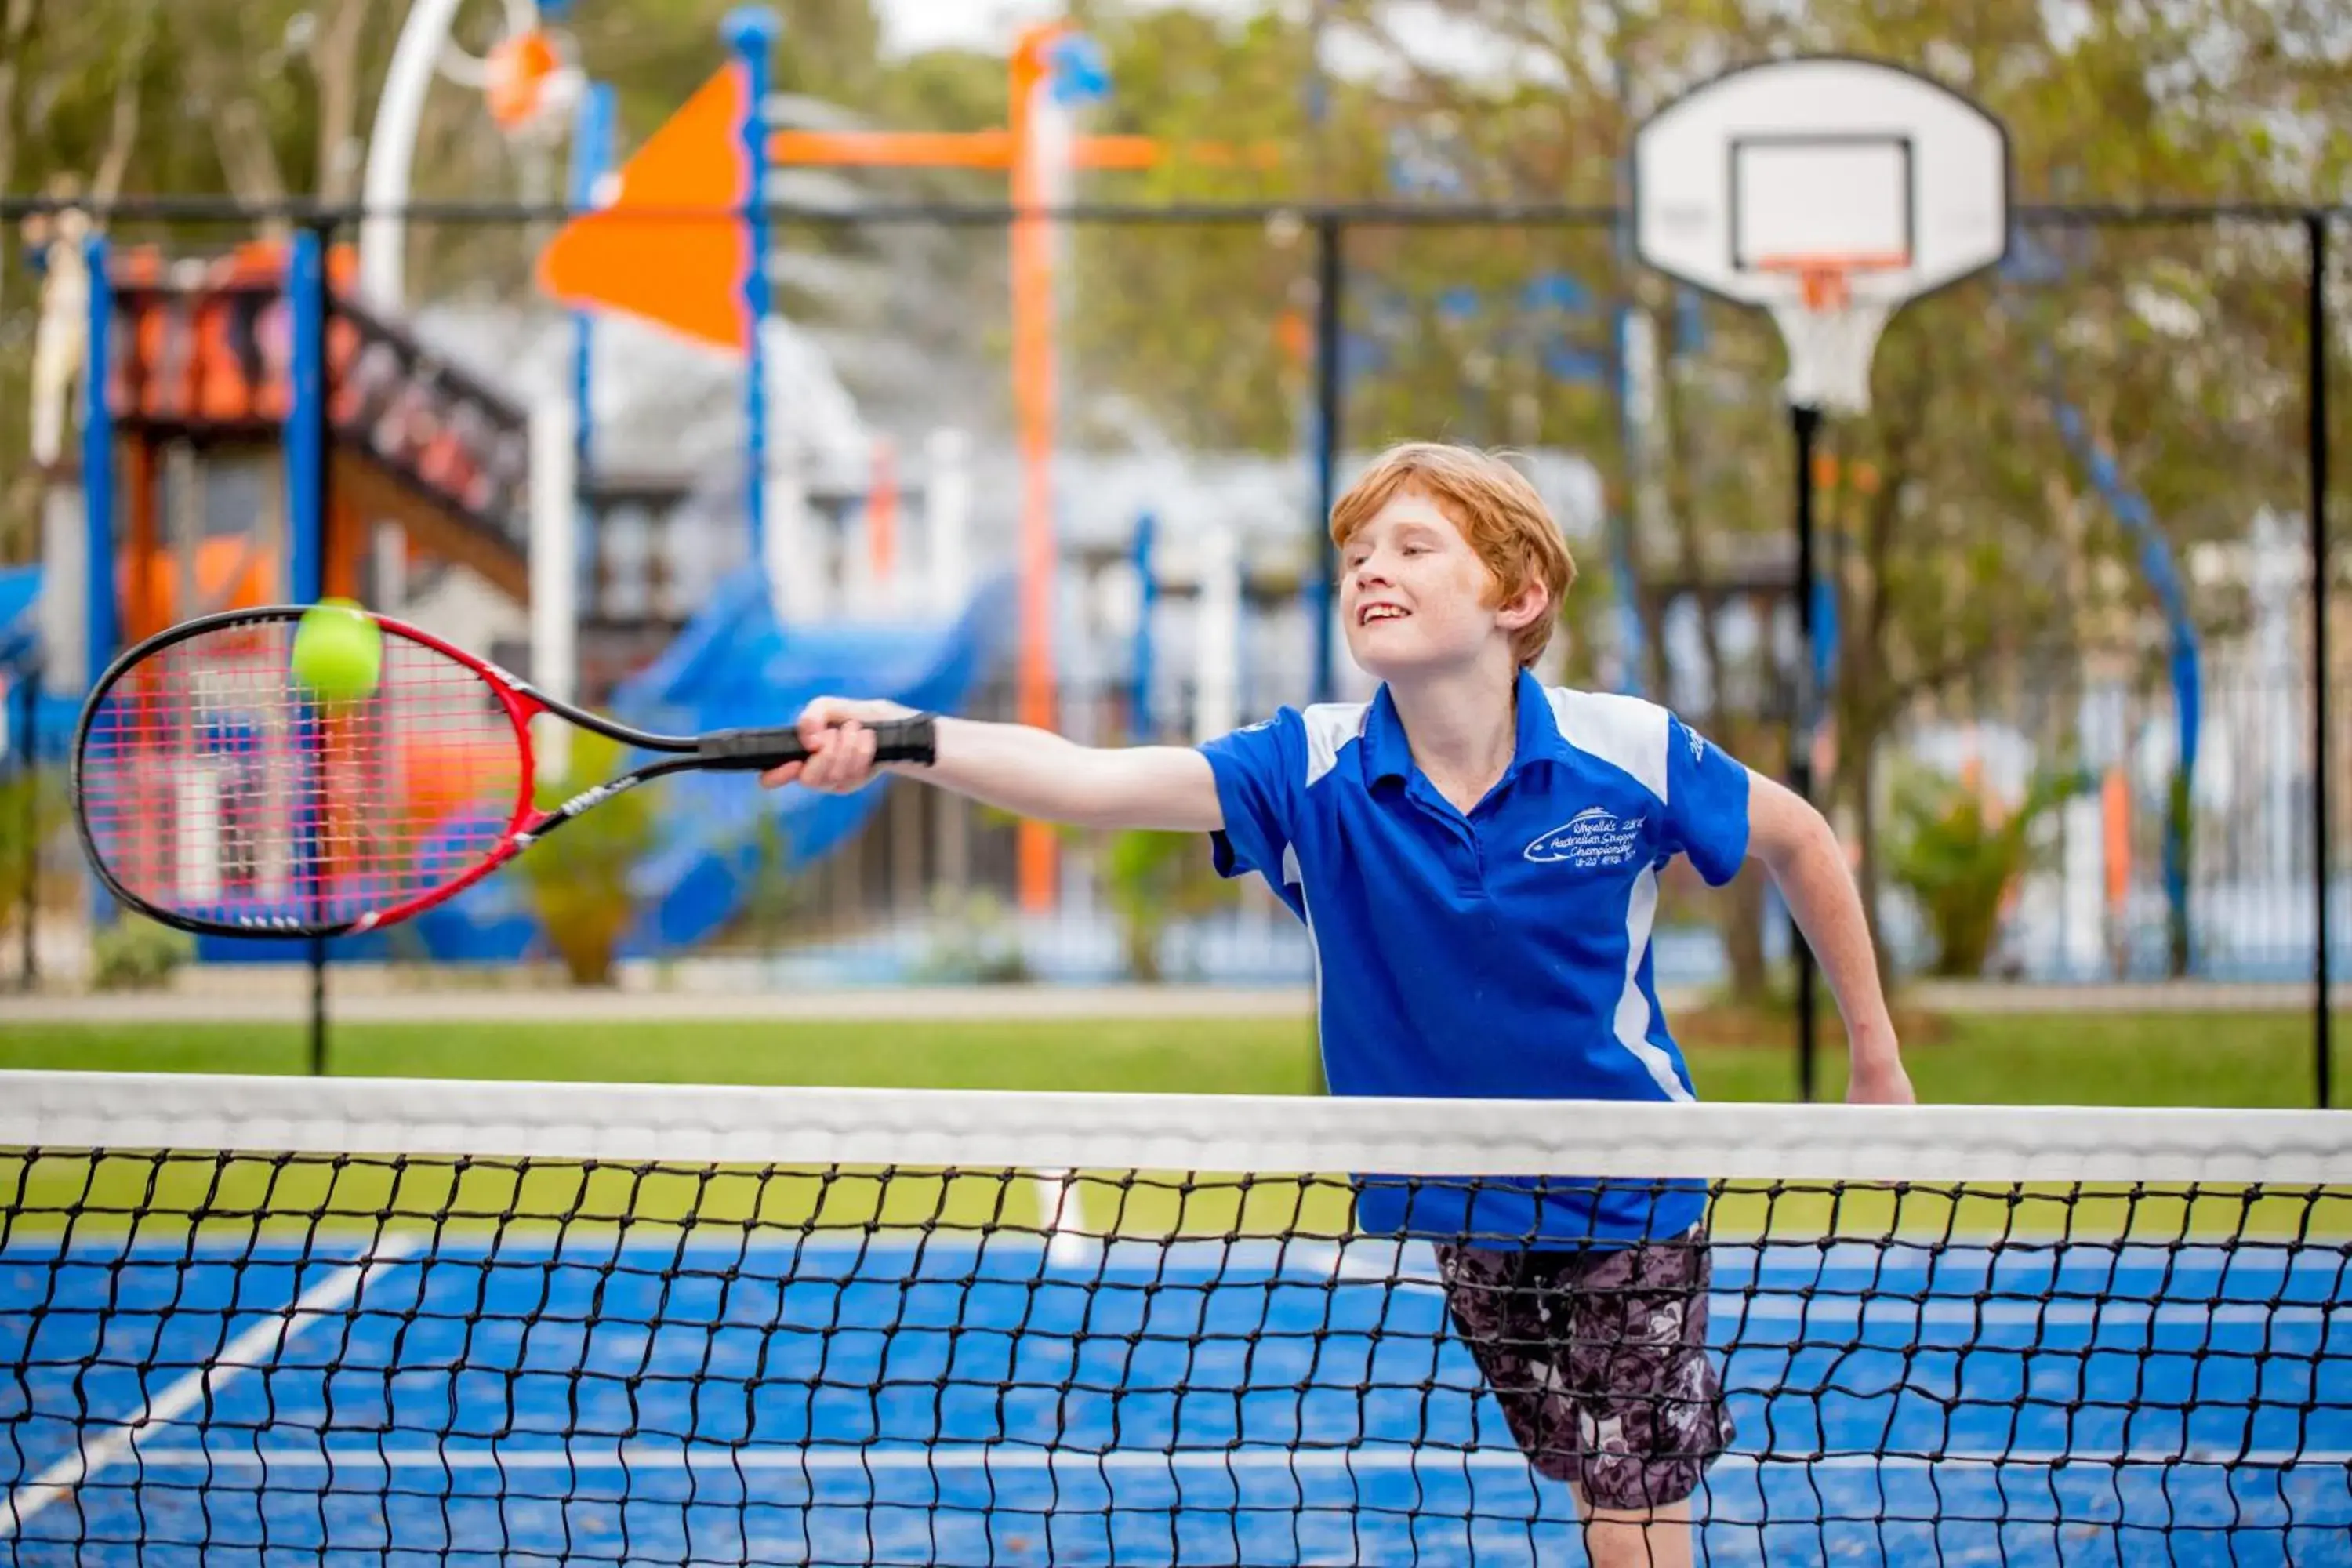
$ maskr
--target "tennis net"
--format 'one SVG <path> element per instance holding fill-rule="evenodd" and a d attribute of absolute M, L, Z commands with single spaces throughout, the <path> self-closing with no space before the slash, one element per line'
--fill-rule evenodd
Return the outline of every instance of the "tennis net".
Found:
<path fill-rule="evenodd" d="M 2352 1120 L 2333 1112 L 1641 1105 L 598 1086 L 0 1073 L 0 1558 L 11 1563 L 1544 1563 L 1578 1560 L 1576 1486 L 1595 1502 L 1687 1492 L 1702 1563 L 2338 1563 L 2352 1558 Z M 1680 1233 L 1696 1182 L 1706 1205 L 1703 1248 Z M 1563 1244 L 1560 1217 L 1579 1215 L 1612 1246 Z M 1444 1233 L 1451 1241 L 1372 1233 L 1359 1215 Z M 1542 1246 L 1503 1233 L 1544 1205 Z"/>

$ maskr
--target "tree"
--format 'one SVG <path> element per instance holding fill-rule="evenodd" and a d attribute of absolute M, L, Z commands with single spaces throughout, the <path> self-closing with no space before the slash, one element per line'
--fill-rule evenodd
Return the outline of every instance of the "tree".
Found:
<path fill-rule="evenodd" d="M 1876 351 L 1874 410 L 1829 427 L 1821 532 L 1843 626 L 1831 763 L 1820 795 L 1852 828 L 1873 909 L 1881 885 L 1879 755 L 1924 714 L 2016 713 L 2096 677 L 2161 685 L 2165 631 L 2132 534 L 2118 522 L 2063 427 L 2074 415 L 2148 503 L 2174 556 L 2241 535 L 2259 507 L 2299 511 L 2303 277 L 2299 230 L 2240 225 L 2158 229 L 2060 227 L 2024 235 L 2065 263 L 2046 282 L 1983 279 L 1901 313 Z M 1304 29 L 1264 16 L 1244 25 L 1098 5 L 1092 18 L 1110 47 L 1119 129 L 1312 142 L 1322 195 L 1391 197 L 1391 159 L 1435 167 L 1439 196 L 1612 201 L 1633 121 L 1666 98 L 1737 62 L 1796 49 L 1853 52 L 1910 62 L 1987 103 L 2010 126 L 2021 198 L 2119 202 L 2315 198 L 2341 188 L 2352 139 L 2325 110 L 2352 79 L 2344 39 L 2311 5 L 2225 0 L 2064 10 L 2006 0 L 1958 12 L 1926 2 L 1674 5 L 1458 0 L 1431 9 L 1504 44 L 1517 69 L 1444 72 L 1418 66 L 1398 7 L 1337 0 L 1323 14 L 1388 64 L 1330 82 L 1319 128 L 1300 109 Z M 1564 273 L 1590 286 L 1597 309 L 1637 301 L 1665 323 L 1679 303 L 1655 279 L 1613 266 L 1608 233 L 1360 227 L 1349 235 L 1347 434 L 1351 446 L 1408 434 L 1551 445 L 1591 454 L 1611 476 L 1621 519 L 1628 488 L 1613 388 L 1546 374 L 1502 300 L 1530 274 Z M 1700 635 L 1680 660 L 1701 707 L 1692 719 L 1766 768 L 1783 767 L 1784 688 L 1753 649 L 1730 653 L 1716 638 L 1743 574 L 1788 607 L 1789 440 L 1779 390 L 1785 355 L 1769 321 L 1708 306 L 1703 342 L 1675 357 L 1664 387 L 1671 448 L 1660 527 L 1633 540 L 1637 572 L 1689 584 Z M 1300 441 L 1297 374 L 1286 377 L 1270 327 L 1297 299 L 1308 253 L 1250 232 L 1179 231 L 1182 244 L 1081 239 L 1119 285 L 1081 293 L 1074 335 L 1087 385 L 1108 385 L 1178 444 L 1284 450 Z M 1746 980 L 1761 983 L 1754 888 L 1733 897 L 1727 915 Z M 1242 184 L 1234 171 L 1169 171 L 1153 193 L 1198 196 Z M 2239 612 L 2227 590 L 2208 588 L 2189 606 L 2207 633 L 2226 632 Z M 1261 195 L 1303 191 L 1286 165 L 1255 176 Z M 1651 616 L 1651 665 L 1664 663 L 1662 616 Z"/>

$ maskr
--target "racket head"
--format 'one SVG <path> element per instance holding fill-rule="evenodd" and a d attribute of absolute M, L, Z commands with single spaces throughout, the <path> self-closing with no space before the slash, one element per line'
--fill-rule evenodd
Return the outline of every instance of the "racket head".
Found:
<path fill-rule="evenodd" d="M 412 626 L 371 615 L 382 635 L 382 673 L 372 694 L 348 701 L 320 702 L 292 675 L 291 654 L 304 606 L 270 606 L 204 616 L 168 629 L 125 652 L 104 673 L 83 707 L 71 755 L 71 798 L 85 854 L 101 882 L 122 903 L 166 924 L 194 932 L 254 937 L 343 935 L 394 923 L 441 902 L 503 862 L 532 813 L 533 756 L 528 720 L 542 705 L 496 668 Z"/>

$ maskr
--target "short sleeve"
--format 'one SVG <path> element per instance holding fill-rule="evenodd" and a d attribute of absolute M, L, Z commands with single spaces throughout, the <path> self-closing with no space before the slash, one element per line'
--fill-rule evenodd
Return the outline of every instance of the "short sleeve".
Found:
<path fill-rule="evenodd" d="M 1296 710 L 1285 708 L 1270 719 L 1202 743 L 1199 748 L 1213 766 L 1224 826 L 1213 838 L 1216 869 L 1226 878 L 1258 872 L 1279 889 L 1285 851 L 1291 846 L 1299 795 L 1304 787 L 1306 755 L 1305 721 Z"/>
<path fill-rule="evenodd" d="M 1672 848 L 1685 854 L 1707 883 L 1717 887 L 1735 878 L 1747 854 L 1749 826 L 1749 783 L 1748 768 L 1675 716 L 1668 721 L 1667 793 L 1666 820 Z"/>

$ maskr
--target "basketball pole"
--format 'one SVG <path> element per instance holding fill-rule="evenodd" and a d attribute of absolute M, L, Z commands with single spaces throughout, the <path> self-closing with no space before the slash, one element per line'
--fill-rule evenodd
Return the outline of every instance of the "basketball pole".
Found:
<path fill-rule="evenodd" d="M 2314 1096 L 2319 1109 L 2330 1108 L 2333 1098 L 2332 981 L 2330 911 L 2329 779 L 2330 650 L 2328 637 L 2331 593 L 2328 491 L 2327 321 L 2328 218 L 2316 212 L 2305 216 L 2309 276 L 2306 295 L 2307 368 L 2308 525 L 2311 563 L 2312 655 L 2314 674 L 2312 744 L 2315 943 Z"/>
<path fill-rule="evenodd" d="M 1795 529 L 1797 553 L 1794 591 L 1799 629 L 1790 731 L 1790 787 L 1810 805 L 1812 792 L 1811 753 L 1816 728 L 1818 695 L 1815 675 L 1814 553 L 1814 453 L 1822 413 L 1815 404 L 1790 404 L 1790 419 L 1795 448 Z M 1796 1047 L 1800 1102 L 1811 1103 L 1816 1097 L 1814 1050 L 1815 1027 L 1815 963 L 1808 942 L 1791 909 L 1789 917 L 1792 954 L 1795 965 Z"/>
<path fill-rule="evenodd" d="M 1790 683 L 1789 784 L 1813 805 L 1813 750 L 1833 673 L 1820 644 L 1814 542 L 1815 447 L 1824 414 L 1867 411 L 1870 363 L 1886 319 L 1905 303 L 1998 264 L 2009 249 L 2011 168 L 2007 128 L 1985 108 L 1913 67 L 1849 55 L 1815 55 L 1738 64 L 1683 90 L 1645 117 L 1633 131 L 1630 175 L 1634 258 L 1671 279 L 1773 315 L 1789 355 L 1786 390 L 1795 451 L 1796 610 L 1801 640 Z M 1814 1100 L 1817 962 L 1785 894 L 1792 941 L 1800 1092 Z M 1857 304 L 1848 288 L 1854 274 L 1872 274 Z"/>
<path fill-rule="evenodd" d="M 20 909 L 21 970 L 18 987 L 29 995 L 37 987 L 40 861 L 38 826 L 39 820 L 38 719 L 43 662 L 37 652 L 20 666 L 14 689 L 23 710 L 14 740 L 25 786 L 21 822 L 23 862 L 21 866 Z"/>

